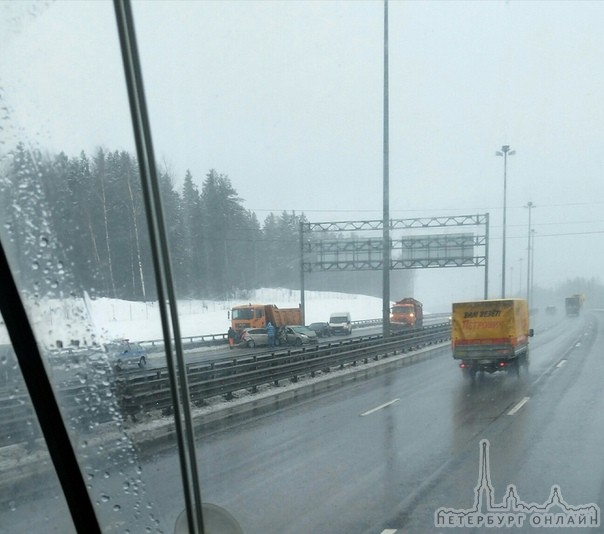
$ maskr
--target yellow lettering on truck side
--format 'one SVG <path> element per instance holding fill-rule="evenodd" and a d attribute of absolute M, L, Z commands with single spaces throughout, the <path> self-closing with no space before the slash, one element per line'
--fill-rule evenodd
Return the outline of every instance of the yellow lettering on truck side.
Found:
<path fill-rule="evenodd" d="M 514 344 L 526 339 L 528 331 L 528 309 L 526 301 L 521 299 L 495 299 L 493 300 L 453 303 L 452 326 L 452 342 L 454 347 L 457 343 L 466 345 L 474 343 L 483 345 L 488 343 L 499 344 L 503 342 Z"/>

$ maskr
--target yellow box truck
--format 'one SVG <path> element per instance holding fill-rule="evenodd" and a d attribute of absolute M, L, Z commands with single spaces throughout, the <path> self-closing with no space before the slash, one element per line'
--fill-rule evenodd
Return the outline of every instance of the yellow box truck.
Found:
<path fill-rule="evenodd" d="M 519 375 L 521 366 L 528 366 L 529 337 L 533 337 L 533 330 L 529 328 L 529 317 L 527 300 L 521 299 L 493 299 L 488 300 L 454 303 L 452 309 L 452 348 L 453 358 L 460 361 L 460 366 L 466 376 L 473 379 L 478 371 L 492 373 L 498 371 L 512 371 Z"/>

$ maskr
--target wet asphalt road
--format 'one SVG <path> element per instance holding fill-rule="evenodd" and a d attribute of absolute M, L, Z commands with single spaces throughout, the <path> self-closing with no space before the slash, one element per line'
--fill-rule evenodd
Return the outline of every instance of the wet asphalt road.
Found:
<path fill-rule="evenodd" d="M 222 427 L 197 437 L 203 500 L 223 506 L 238 519 L 245 533 L 379 533 L 468 532 L 469 528 L 446 528 L 435 524 L 435 513 L 439 508 L 472 509 L 479 477 L 480 440 L 488 440 L 493 503 L 501 503 L 510 484 L 521 502 L 545 504 L 554 485 L 564 500 L 571 505 L 604 504 L 604 470 L 602 460 L 604 393 L 604 313 L 570 319 L 562 318 L 552 328 L 538 327 L 532 341 L 529 371 L 519 378 L 507 374 L 479 375 L 475 384 L 463 378 L 446 345 L 438 357 L 350 384 L 291 403 L 282 404 L 241 421 L 225 422 Z M 92 482 L 96 489 L 111 497 L 106 507 L 120 505 L 119 512 L 104 511 L 105 519 L 113 519 L 107 529 L 108 533 L 142 525 L 129 507 L 141 502 L 148 503 L 143 514 L 147 525 L 149 514 L 158 519 L 160 531 L 169 532 L 183 506 L 178 461 L 173 447 L 139 458 L 140 476 L 146 488 L 143 499 L 122 492 L 123 477 L 138 478 L 138 473 L 128 474 L 135 467 L 121 468 L 119 476 Z M 31 510 L 50 509 L 44 506 L 46 499 L 60 507 L 60 499 L 42 496 L 10 513 L 0 511 L 0 532 L 19 532 L 18 527 L 31 522 Z M 507 532 L 540 532 L 529 524 L 528 515 L 522 527 L 503 529 Z M 53 523 L 61 514 L 47 511 Z M 569 528 L 557 528 L 556 533 L 577 531 Z"/>
<path fill-rule="evenodd" d="M 311 532 L 357 533 L 406 532 L 441 532 L 445 529 L 435 525 L 435 512 L 439 507 L 470 509 L 474 501 L 474 488 L 478 484 L 480 440 L 489 439 L 490 467 L 494 502 L 501 502 L 507 487 L 513 483 L 522 502 L 545 503 L 553 485 L 558 485 L 567 504 L 602 504 L 604 477 L 601 458 L 604 362 L 601 315 L 589 322 L 586 317 L 562 320 L 557 327 L 538 329 L 533 339 L 529 372 L 519 378 L 502 374 L 479 376 L 475 384 L 465 380 L 446 347 L 440 357 L 333 390 L 227 427 L 200 438 L 200 455 L 204 500 L 225 506 L 249 533 L 278 532 L 306 533 Z M 173 455 L 155 457 L 159 471 L 176 468 Z M 523 528 L 507 529 L 514 532 L 536 531 L 527 520 Z M 166 516 L 172 506 L 158 496 Z"/>

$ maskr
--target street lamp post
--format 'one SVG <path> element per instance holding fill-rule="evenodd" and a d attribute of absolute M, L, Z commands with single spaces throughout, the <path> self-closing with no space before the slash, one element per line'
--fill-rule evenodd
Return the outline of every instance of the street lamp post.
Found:
<path fill-rule="evenodd" d="M 388 338 L 390 334 L 390 271 L 391 265 L 390 224 L 389 191 L 389 67 L 388 44 L 388 1 L 384 0 L 384 67 L 383 106 L 383 241 L 382 276 L 383 280 L 382 303 L 382 316 L 383 338 Z"/>
<path fill-rule="evenodd" d="M 505 278 L 506 256 L 506 220 L 507 198 L 507 157 L 515 154 L 515 150 L 510 150 L 510 145 L 503 145 L 500 151 L 496 151 L 496 155 L 504 157 L 504 184 L 503 207 L 503 235 L 502 242 L 503 240 L 502 251 L 502 298 L 505 298 Z"/>

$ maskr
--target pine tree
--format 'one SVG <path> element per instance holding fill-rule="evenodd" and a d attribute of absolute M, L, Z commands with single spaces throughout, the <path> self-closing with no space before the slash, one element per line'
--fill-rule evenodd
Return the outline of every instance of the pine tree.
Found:
<path fill-rule="evenodd" d="M 165 167 L 159 174 L 158 178 L 168 244 L 170 252 L 172 273 L 175 286 L 177 290 L 183 285 L 184 275 L 184 267 L 188 253 L 184 244 L 182 216 L 181 199 L 174 187 L 174 181 L 170 171 Z M 148 261 L 149 267 L 152 268 L 150 260 Z M 151 270 L 150 275 L 155 274 Z M 155 292 L 155 283 L 153 287 Z"/>
<path fill-rule="evenodd" d="M 204 261 L 205 245 L 203 237 L 203 221 L 200 192 L 194 183 L 192 174 L 187 169 L 183 186 L 181 203 L 184 249 L 186 253 L 183 269 L 182 294 L 189 297 L 200 296 L 202 292 L 205 267 L 206 262 Z"/>
<path fill-rule="evenodd" d="M 237 272 L 242 260 L 241 255 L 238 251 L 238 246 L 241 241 L 238 231 L 245 225 L 246 213 L 236 192 L 227 176 L 219 174 L 212 168 L 207 175 L 202 187 L 201 197 L 203 213 L 203 220 L 204 240 L 207 244 L 207 271 L 210 282 L 209 292 L 212 296 L 225 296 L 234 291 L 239 285 L 239 279 L 232 274 Z"/>

